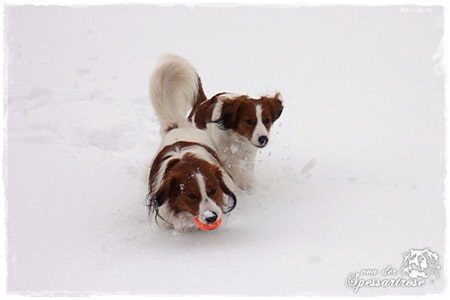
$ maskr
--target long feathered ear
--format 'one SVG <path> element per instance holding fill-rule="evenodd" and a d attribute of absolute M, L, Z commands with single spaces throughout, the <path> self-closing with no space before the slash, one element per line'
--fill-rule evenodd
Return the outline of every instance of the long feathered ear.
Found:
<path fill-rule="evenodd" d="M 402 268 L 402 272 L 405 273 L 408 268 L 409 264 L 409 253 L 404 253 L 403 256 L 403 263 L 401 267 Z"/>
<path fill-rule="evenodd" d="M 206 100 L 202 102 L 193 108 L 188 118 L 189 121 L 194 121 L 198 129 L 205 129 L 207 128 L 207 124 L 212 121 L 212 117 L 215 106 L 218 101 L 217 97 L 213 97 L 212 99 Z"/>
<path fill-rule="evenodd" d="M 162 217 L 159 213 L 159 208 L 167 202 L 175 198 L 178 190 L 178 186 L 176 177 L 170 177 L 165 179 L 155 193 L 150 192 L 147 196 L 146 203 L 149 209 L 149 215 L 150 217 L 154 212 L 155 216 L 155 221 L 158 225 L 158 217 L 170 225 L 170 223 Z"/>
<path fill-rule="evenodd" d="M 283 106 L 281 94 L 278 91 L 270 100 L 272 104 L 274 113 L 272 122 L 274 122 L 281 116 L 284 106 Z"/>
<path fill-rule="evenodd" d="M 149 216 L 151 216 L 154 212 L 155 220 L 155 221 L 159 226 L 158 221 L 158 217 L 167 222 L 159 213 L 159 209 L 164 203 L 167 197 L 169 191 L 168 190 L 166 184 L 162 184 L 155 193 L 152 193 L 152 191 L 150 191 L 146 198 L 146 205 L 148 206 L 149 210 Z"/>
<path fill-rule="evenodd" d="M 158 208 L 168 201 L 169 200 L 175 197 L 178 189 L 178 182 L 176 177 L 174 176 L 169 176 L 168 178 L 164 179 L 162 183 L 155 193 L 154 194 L 153 198 L 154 204 L 158 205 Z"/>
<path fill-rule="evenodd" d="M 240 101 L 237 101 L 230 100 L 226 101 L 223 101 L 222 105 L 221 114 L 219 120 L 213 121 L 219 124 L 221 129 L 235 129 L 237 126 L 237 122 L 241 104 Z"/>
<path fill-rule="evenodd" d="M 217 179 L 221 188 L 221 190 L 231 198 L 231 204 L 229 205 L 227 205 L 227 210 L 223 212 L 225 213 L 229 213 L 230 212 L 236 207 L 237 203 L 237 199 L 235 195 L 228 187 L 225 183 L 223 178 L 223 174 L 220 168 L 216 168 L 215 172 L 216 176 Z"/>
<path fill-rule="evenodd" d="M 425 253 L 426 259 L 427 257 L 427 261 L 429 268 L 429 272 L 433 274 L 438 278 L 439 278 L 439 273 L 440 267 L 438 263 L 439 256 L 438 258 L 437 254 L 433 253 L 427 249 Z"/>

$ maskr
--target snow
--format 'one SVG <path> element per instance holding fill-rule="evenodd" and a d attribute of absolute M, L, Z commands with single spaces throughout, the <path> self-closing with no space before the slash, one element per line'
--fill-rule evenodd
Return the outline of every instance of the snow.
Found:
<path fill-rule="evenodd" d="M 204 216 L 206 218 L 208 218 L 214 216 L 214 214 L 210 211 L 205 211 Z"/>
<path fill-rule="evenodd" d="M 208 210 L 204 212 L 203 217 L 205 220 L 209 218 L 211 218 L 215 216 L 215 215 L 216 214 L 211 211 Z"/>
<path fill-rule="evenodd" d="M 232 144 L 230 148 L 231 153 L 234 154 L 239 151 L 239 147 L 235 144 Z"/>
<path fill-rule="evenodd" d="M 122 5 L 105 7 L 5 7 L 7 56 L 4 175 L 6 195 L 7 293 L 24 295 L 89 295 L 93 294 L 174 295 L 355 295 L 344 283 L 349 274 L 365 269 L 401 268 L 403 254 L 412 249 L 428 248 L 440 256 L 441 278 L 420 288 L 360 288 L 357 295 L 418 294 L 443 292 L 445 277 L 444 144 L 443 9 L 437 6 L 419 10 L 408 7 L 203 7 Z M 167 51 L 188 58 L 200 73 L 207 96 L 223 91 L 256 94 L 281 92 L 286 107 L 279 121 L 272 128 L 269 146 L 257 151 L 254 190 L 237 193 L 238 206 L 216 231 L 179 233 L 161 229 L 149 218 L 145 200 L 150 163 L 160 144 L 159 126 L 148 99 L 148 80 L 160 55 Z"/>

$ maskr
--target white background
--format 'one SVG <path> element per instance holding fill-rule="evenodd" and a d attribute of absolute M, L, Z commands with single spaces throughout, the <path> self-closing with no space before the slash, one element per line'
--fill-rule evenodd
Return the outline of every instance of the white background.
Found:
<path fill-rule="evenodd" d="M 6 8 L 6 122 L 4 179 L 6 188 L 7 250 L 7 291 L 14 294 L 110 294 L 323 295 L 353 295 L 344 283 L 349 273 L 368 268 L 381 270 L 390 264 L 399 269 L 404 251 L 429 247 L 444 259 L 445 212 L 444 207 L 444 144 L 443 9 L 438 7 L 245 7 L 232 5 L 209 7 L 167 7 L 125 5 L 112 7 L 14 7 Z M 207 96 L 222 91 L 258 94 L 280 91 L 285 101 L 285 111 L 273 129 L 271 143 L 258 154 L 255 190 L 238 194 L 238 208 L 217 231 L 180 234 L 162 230 L 149 221 L 144 204 L 148 167 L 159 144 L 158 125 L 147 97 L 148 78 L 162 52 L 179 53 L 192 62 L 202 77 Z M 444 278 L 421 289 L 362 289 L 358 295 L 417 294 L 442 291 Z"/>

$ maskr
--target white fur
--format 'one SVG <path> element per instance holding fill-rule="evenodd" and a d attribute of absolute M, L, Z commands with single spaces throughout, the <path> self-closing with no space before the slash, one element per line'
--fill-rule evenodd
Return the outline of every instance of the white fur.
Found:
<path fill-rule="evenodd" d="M 175 216 L 172 211 L 168 208 L 167 204 L 163 204 L 159 209 L 159 213 L 164 220 L 160 224 L 164 225 L 165 228 L 172 229 L 185 232 L 197 230 L 197 227 L 193 221 L 193 217 L 194 217 L 191 213 L 187 212 L 182 212 Z"/>
<path fill-rule="evenodd" d="M 211 118 L 211 120 L 218 120 L 220 118 L 222 110 L 223 102 L 222 103 L 220 96 L 219 99 L 220 101 L 217 102 L 214 108 Z"/>
<path fill-rule="evenodd" d="M 179 128 L 169 131 L 164 137 L 160 149 L 168 145 L 170 145 L 176 142 L 181 141 L 196 142 L 207 146 L 215 150 L 216 145 L 209 135 L 204 131 L 194 127 L 192 123 L 186 123 L 184 128 Z"/>
<path fill-rule="evenodd" d="M 262 136 L 264 136 L 269 137 L 269 133 L 263 123 L 262 116 L 262 108 L 260 104 L 259 103 L 256 107 L 257 124 L 256 125 L 253 132 L 251 142 L 257 147 L 261 146 L 258 139 Z"/>
<path fill-rule="evenodd" d="M 160 131 L 162 135 L 175 125 L 179 127 L 185 127 L 188 122 L 186 118 L 198 93 L 198 76 L 191 64 L 181 57 L 171 54 L 167 54 L 161 57 L 160 63 L 154 72 L 150 82 L 149 95 L 155 112 L 159 119 L 161 127 Z"/>
<path fill-rule="evenodd" d="M 206 212 L 215 212 L 219 220 L 222 216 L 222 211 L 212 199 L 207 195 L 206 186 L 205 180 L 202 174 L 197 173 L 196 176 L 199 187 L 201 193 L 201 197 L 202 199 L 199 208 L 199 220 L 204 223 L 206 224 L 205 215 Z"/>
<path fill-rule="evenodd" d="M 222 130 L 215 124 L 207 124 L 207 130 L 208 132 L 214 140 L 216 142 L 219 156 L 224 164 L 224 167 L 231 176 L 235 184 L 240 188 L 246 190 L 252 188 L 254 165 L 255 167 L 255 157 L 257 152 L 257 148 L 251 144 L 248 139 L 230 130 Z"/>

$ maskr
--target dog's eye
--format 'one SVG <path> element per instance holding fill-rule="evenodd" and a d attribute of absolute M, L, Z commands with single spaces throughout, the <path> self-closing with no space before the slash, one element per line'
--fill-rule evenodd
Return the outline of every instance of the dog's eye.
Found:
<path fill-rule="evenodd" d="M 193 200 L 195 200 L 197 198 L 196 195 L 192 194 L 189 194 L 188 197 Z"/>
<path fill-rule="evenodd" d="M 268 124 L 272 121 L 268 118 L 265 118 L 263 121 L 264 124 Z"/>
<path fill-rule="evenodd" d="M 254 123 L 255 122 L 251 119 L 246 120 L 246 123 L 249 125 L 253 125 Z"/>
<path fill-rule="evenodd" d="M 210 195 L 208 196 L 211 196 L 215 194 L 216 193 L 216 189 L 211 189 L 208 194 Z"/>

